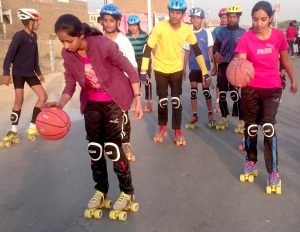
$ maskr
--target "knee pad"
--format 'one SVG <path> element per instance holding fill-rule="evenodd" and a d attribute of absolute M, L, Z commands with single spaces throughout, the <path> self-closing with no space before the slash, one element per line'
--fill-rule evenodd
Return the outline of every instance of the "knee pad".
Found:
<path fill-rule="evenodd" d="M 104 150 L 109 159 L 110 159 L 114 162 L 119 160 L 120 158 L 120 150 L 118 145 L 114 143 L 109 142 L 104 144 Z"/>
<path fill-rule="evenodd" d="M 197 99 L 197 97 L 198 89 L 194 87 L 192 87 L 190 93 L 191 99 L 193 100 Z"/>
<path fill-rule="evenodd" d="M 271 138 L 269 137 L 273 137 L 275 133 L 275 129 L 273 124 L 269 123 L 264 123 L 262 127 L 263 128 L 263 132 L 265 136 Z"/>
<path fill-rule="evenodd" d="M 101 144 L 94 142 L 90 142 L 87 147 L 89 154 L 91 158 L 91 160 L 96 161 L 100 160 L 100 159 L 102 156 L 102 149 L 103 151 Z"/>
<path fill-rule="evenodd" d="M 257 135 L 258 131 L 258 125 L 256 124 L 252 124 L 248 126 L 247 129 L 247 134 L 251 137 L 253 137 Z"/>
<path fill-rule="evenodd" d="M 175 110 L 176 109 L 180 107 L 181 101 L 180 103 L 180 98 L 178 97 L 173 97 L 171 98 L 172 106 Z"/>
<path fill-rule="evenodd" d="M 230 96 L 233 102 L 237 102 L 239 99 L 239 93 L 235 90 L 234 90 L 230 92 Z"/>
<path fill-rule="evenodd" d="M 209 88 L 205 89 L 203 89 L 203 94 L 205 98 L 205 99 L 209 100 L 207 99 L 211 99 L 211 94 Z"/>
<path fill-rule="evenodd" d="M 219 101 L 225 101 L 226 99 L 226 91 L 220 91 L 219 94 Z"/>
<path fill-rule="evenodd" d="M 159 101 L 159 106 L 162 108 L 166 108 L 168 104 L 168 98 L 161 98 Z"/>
<path fill-rule="evenodd" d="M 123 122 L 125 126 L 128 122 L 128 117 L 126 113 L 124 111 L 123 118 Z"/>
<path fill-rule="evenodd" d="M 19 120 L 21 112 L 21 110 L 17 111 L 12 111 L 10 117 L 10 119 L 13 125 L 18 125 Z"/>

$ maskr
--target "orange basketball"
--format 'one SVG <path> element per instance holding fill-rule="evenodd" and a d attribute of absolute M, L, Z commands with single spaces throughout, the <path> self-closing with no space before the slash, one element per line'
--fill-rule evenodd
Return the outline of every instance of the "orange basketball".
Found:
<path fill-rule="evenodd" d="M 226 75 L 228 80 L 230 84 L 236 87 L 246 87 L 253 80 L 254 76 L 254 69 L 252 63 L 247 60 L 243 59 L 233 59 L 229 64 L 226 70 Z"/>
<path fill-rule="evenodd" d="M 70 119 L 67 113 L 61 109 L 59 108 L 54 107 L 50 107 L 48 108 L 44 108 L 38 115 L 36 121 L 36 127 L 38 132 L 41 137 L 47 140 L 57 140 L 61 139 L 67 135 L 70 129 L 71 123 Z"/>

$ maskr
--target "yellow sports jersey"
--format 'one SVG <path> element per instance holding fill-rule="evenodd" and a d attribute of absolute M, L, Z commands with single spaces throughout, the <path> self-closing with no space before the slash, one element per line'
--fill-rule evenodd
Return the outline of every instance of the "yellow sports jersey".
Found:
<path fill-rule="evenodd" d="M 173 73 L 183 70 L 182 51 L 185 42 L 192 45 L 198 42 L 197 41 L 196 37 L 191 27 L 184 23 L 181 24 L 180 28 L 176 29 L 176 30 L 171 27 L 169 21 L 163 21 L 156 25 L 150 35 L 147 43 L 150 48 L 155 48 L 156 52 L 154 58 L 154 70 L 164 73 Z M 147 70 L 148 66 L 143 61 L 142 70 Z M 146 69 L 143 68 L 145 64 Z"/>

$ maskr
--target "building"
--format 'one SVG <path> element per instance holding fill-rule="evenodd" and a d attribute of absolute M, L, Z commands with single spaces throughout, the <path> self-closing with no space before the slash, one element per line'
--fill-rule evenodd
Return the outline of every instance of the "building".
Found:
<path fill-rule="evenodd" d="M 11 39 L 12 35 L 17 31 L 23 28 L 23 26 L 19 19 L 18 20 L 17 13 L 19 8 L 33 8 L 39 11 L 42 17 L 38 33 L 40 39 L 49 39 L 49 35 L 54 33 L 54 25 L 57 18 L 61 15 L 67 13 L 73 14 L 80 18 L 83 21 L 88 22 L 88 11 L 87 0 L 16 0 L 0 0 L 0 39 Z"/>

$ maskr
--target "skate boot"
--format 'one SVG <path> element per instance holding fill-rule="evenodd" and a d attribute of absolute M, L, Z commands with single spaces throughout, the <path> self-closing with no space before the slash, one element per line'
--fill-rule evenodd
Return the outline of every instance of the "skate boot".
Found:
<path fill-rule="evenodd" d="M 209 128 L 213 128 L 216 127 L 216 121 L 215 121 L 213 113 L 211 111 L 209 112 L 208 113 L 208 126 Z"/>
<path fill-rule="evenodd" d="M 245 137 L 243 137 L 240 144 L 238 146 L 239 151 L 245 151 Z"/>
<path fill-rule="evenodd" d="M 4 147 L 8 148 L 12 146 L 14 144 L 19 144 L 20 142 L 20 138 L 18 137 L 17 132 L 9 131 L 3 138 L 1 142 L 0 140 L 0 147 Z"/>
<path fill-rule="evenodd" d="M 253 183 L 254 181 L 254 176 L 255 178 L 258 174 L 257 168 L 256 170 L 255 167 L 255 162 L 253 161 L 246 161 L 244 165 L 243 173 L 241 174 L 240 175 L 240 180 L 241 182 L 245 182 L 248 181 L 249 183 Z"/>
<path fill-rule="evenodd" d="M 186 146 L 186 140 L 185 140 L 182 132 L 181 129 L 175 129 L 174 132 L 175 137 L 174 141 L 177 147 L 178 146 Z"/>
<path fill-rule="evenodd" d="M 216 129 L 219 130 L 223 130 L 227 129 L 229 125 L 228 124 L 228 119 L 226 117 L 222 117 L 222 119 L 220 121 L 216 123 Z"/>
<path fill-rule="evenodd" d="M 146 103 L 145 107 L 143 111 L 147 113 L 153 112 L 152 111 L 152 100 L 148 100 Z"/>
<path fill-rule="evenodd" d="M 155 136 L 154 137 L 154 142 L 158 142 L 162 143 L 165 136 L 166 138 L 167 136 L 167 126 L 165 125 L 160 125 L 159 129 Z"/>
<path fill-rule="evenodd" d="M 88 204 L 88 206 L 84 213 L 84 217 L 87 219 L 95 218 L 96 219 L 101 219 L 102 217 L 103 211 L 102 213 L 102 208 L 110 209 L 112 204 L 111 200 L 107 200 L 105 194 L 100 191 L 97 190 L 93 197 L 90 200 Z"/>
<path fill-rule="evenodd" d="M 244 121 L 243 120 L 239 120 L 238 123 L 237 127 L 234 129 L 234 132 L 237 134 L 243 134 L 244 132 Z"/>
<path fill-rule="evenodd" d="M 32 128 L 28 128 L 27 131 L 27 138 L 32 141 L 36 141 L 37 135 L 38 135 L 38 131 L 37 130 Z"/>
<path fill-rule="evenodd" d="M 135 157 L 136 158 L 133 151 L 130 143 L 122 143 L 122 147 L 126 156 L 129 161 L 135 161 Z"/>
<path fill-rule="evenodd" d="M 127 217 L 127 211 L 137 212 L 139 208 L 139 204 L 136 202 L 134 202 L 135 198 L 135 196 L 134 195 L 130 195 L 123 192 L 122 191 L 118 199 L 114 204 L 113 206 L 113 210 L 110 211 L 109 216 L 110 219 L 115 220 L 126 221 Z"/>
<path fill-rule="evenodd" d="M 195 113 L 191 118 L 190 120 L 185 126 L 186 129 L 193 129 L 198 128 L 198 117 Z"/>
<path fill-rule="evenodd" d="M 217 99 L 216 102 L 214 112 L 216 113 L 220 113 L 219 103 L 219 99 Z"/>
<path fill-rule="evenodd" d="M 267 194 L 272 194 L 273 192 L 277 194 L 277 195 L 281 195 L 281 180 L 278 172 L 271 172 L 273 173 L 269 173 L 267 182 L 266 191 Z"/>

